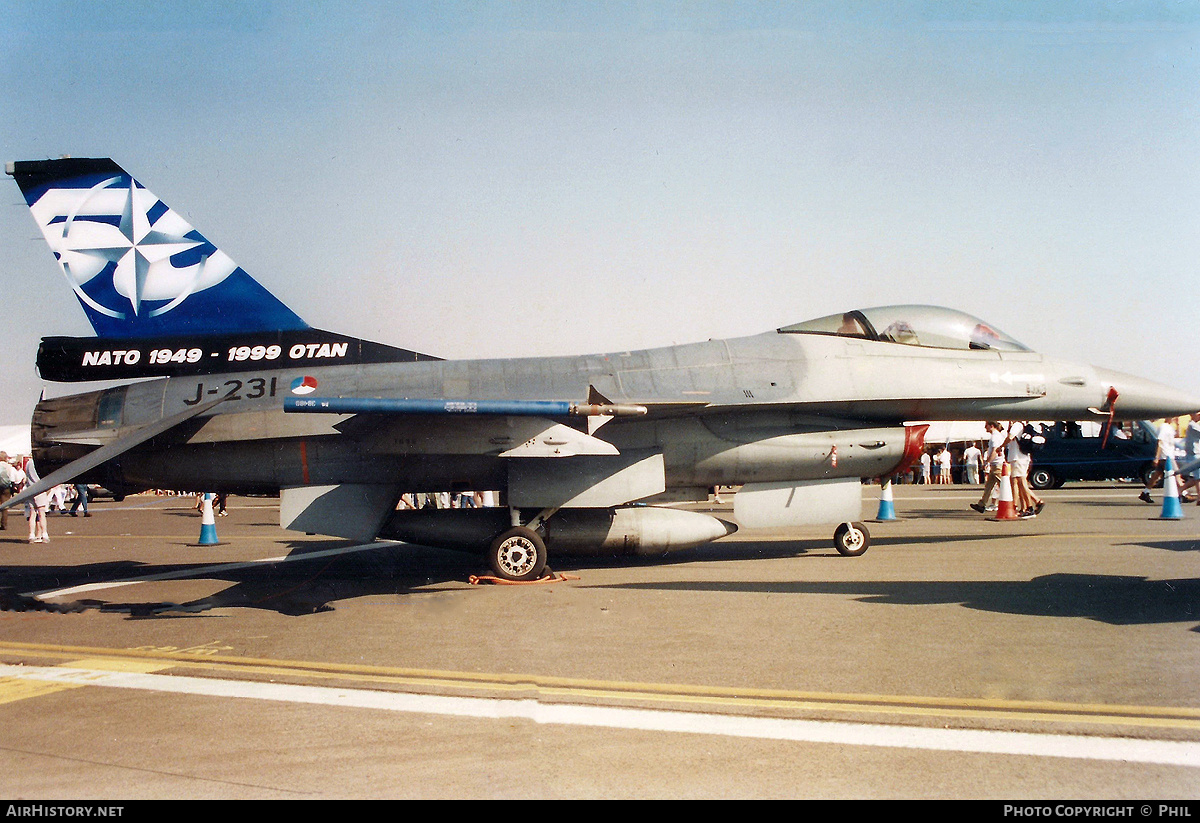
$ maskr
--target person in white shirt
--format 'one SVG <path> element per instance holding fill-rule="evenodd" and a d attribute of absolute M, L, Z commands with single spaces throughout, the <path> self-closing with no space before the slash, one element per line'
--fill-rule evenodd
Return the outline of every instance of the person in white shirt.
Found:
<path fill-rule="evenodd" d="M 0 451 L 0 503 L 5 502 L 13 496 L 24 479 L 23 474 L 9 462 L 9 457 L 6 452 Z M 7 509 L 0 511 L 0 530 L 7 530 Z"/>
<path fill-rule="evenodd" d="M 951 471 L 952 467 L 952 456 L 948 449 L 943 446 L 936 456 L 936 461 L 938 465 L 938 484 L 952 484 L 952 479 Z"/>
<path fill-rule="evenodd" d="M 979 502 L 970 504 L 971 508 L 981 513 L 986 512 L 988 502 L 1001 477 L 1004 463 L 1004 452 L 1005 434 L 999 422 L 989 421 L 985 424 L 985 429 L 989 434 L 987 450 L 985 454 L 985 460 L 987 464 L 987 475 L 982 495 Z"/>
<path fill-rule="evenodd" d="M 1010 466 L 1010 477 L 1013 489 L 1014 506 L 1019 516 L 1023 518 L 1035 517 L 1044 508 L 1044 501 L 1032 493 L 1027 481 L 1028 472 L 1032 457 L 1021 449 L 1020 439 L 1025 432 L 1027 425 L 1019 423 L 1011 423 L 1006 438 L 1006 456 Z"/>
<path fill-rule="evenodd" d="M 978 484 L 980 477 L 980 462 L 983 455 L 976 443 L 972 442 L 964 452 L 965 482 L 972 485 Z"/>
<path fill-rule="evenodd" d="M 50 495 L 48 491 L 36 495 L 26 503 L 29 522 L 29 543 L 48 543 L 47 513 Z M 29 483 L 37 484 L 41 479 L 32 460 L 26 460 L 24 473 Z"/>
<path fill-rule="evenodd" d="M 1176 424 L 1177 418 L 1172 417 L 1165 420 L 1159 429 L 1157 447 L 1152 472 L 1148 475 L 1144 490 L 1139 494 L 1139 499 L 1147 503 L 1154 503 L 1150 490 L 1163 479 L 1167 458 L 1175 456 Z"/>
<path fill-rule="evenodd" d="M 1200 487 L 1200 411 L 1192 413 L 1185 430 L 1184 443 L 1184 452 L 1180 464 L 1177 468 L 1181 476 L 1185 478 L 1179 489 L 1181 502 L 1192 502 L 1193 498 L 1186 495 L 1187 490 Z"/>

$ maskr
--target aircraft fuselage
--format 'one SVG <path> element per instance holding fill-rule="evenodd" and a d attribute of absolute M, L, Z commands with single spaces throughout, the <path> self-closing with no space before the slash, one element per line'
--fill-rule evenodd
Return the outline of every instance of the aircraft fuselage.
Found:
<path fill-rule="evenodd" d="M 105 480 L 130 487 L 165 486 L 233 491 L 263 491 L 305 484 L 388 482 L 416 491 L 506 487 L 509 463 L 520 456 L 500 457 L 545 429 L 546 419 L 463 414 L 364 416 L 284 413 L 282 400 L 314 392 L 326 397 L 429 398 L 476 400 L 584 400 L 593 390 L 614 403 L 650 404 L 646 418 L 615 418 L 593 433 L 621 453 L 662 452 L 668 487 L 706 487 L 744 483 L 880 475 L 894 469 L 906 453 L 904 421 L 971 419 L 1075 419 L 1101 404 L 1112 385 L 1121 385 L 1120 417 L 1130 419 L 1161 413 L 1161 394 L 1138 401 L 1141 380 L 1023 352 L 940 350 L 876 341 L 772 332 L 756 336 L 655 349 L 572 357 L 415 362 L 274 369 L 157 379 L 108 390 L 43 401 L 34 417 L 34 440 L 39 462 L 52 469 L 91 447 L 206 400 L 227 397 L 218 407 L 172 435 L 171 448 L 137 448 L 122 456 Z"/>

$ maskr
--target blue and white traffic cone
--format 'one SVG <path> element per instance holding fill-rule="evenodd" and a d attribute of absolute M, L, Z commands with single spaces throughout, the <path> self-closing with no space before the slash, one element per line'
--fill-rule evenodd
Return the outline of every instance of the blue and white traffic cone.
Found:
<path fill-rule="evenodd" d="M 1160 519 L 1168 519 L 1175 520 L 1182 519 L 1183 515 L 1178 490 L 1177 474 L 1173 456 L 1168 455 L 1166 468 L 1163 481 L 1164 497 Z"/>
<path fill-rule="evenodd" d="M 895 512 L 890 478 L 884 478 L 881 484 L 882 487 L 880 501 L 876 521 L 892 521 L 897 519 Z"/>
<path fill-rule="evenodd" d="M 205 493 L 202 497 L 202 522 L 199 543 L 201 545 L 215 545 L 219 543 L 216 531 L 214 513 L 213 515 L 212 502 L 213 494 L 209 493 Z"/>

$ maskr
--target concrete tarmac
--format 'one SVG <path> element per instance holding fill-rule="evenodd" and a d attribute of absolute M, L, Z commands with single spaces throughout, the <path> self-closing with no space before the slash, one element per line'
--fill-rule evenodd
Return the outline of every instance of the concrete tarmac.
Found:
<path fill-rule="evenodd" d="M 218 545 L 198 546 L 201 522 L 190 498 L 142 496 L 93 503 L 91 519 L 51 514 L 49 544 L 28 544 L 19 512 L 0 535 L 0 796 L 35 799 L 242 798 L 789 798 L 1193 799 L 1200 794 L 1200 507 L 1185 504 L 1183 520 L 1160 520 L 1161 490 L 1154 506 L 1137 501 L 1137 485 L 1080 483 L 1044 493 L 1048 506 L 1033 520 L 996 522 L 969 510 L 978 486 L 894 486 L 897 521 L 873 523 L 879 489 L 866 487 L 863 504 L 873 546 L 857 559 L 836 555 L 829 528 L 738 535 L 660 560 L 552 558 L 560 583 L 518 586 L 472 584 L 481 562 L 469 555 L 399 544 L 362 546 L 280 530 L 277 499 L 234 497 L 217 525 Z"/>

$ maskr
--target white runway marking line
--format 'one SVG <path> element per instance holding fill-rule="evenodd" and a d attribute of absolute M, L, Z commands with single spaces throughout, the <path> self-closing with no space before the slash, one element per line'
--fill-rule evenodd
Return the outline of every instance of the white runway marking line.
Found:
<path fill-rule="evenodd" d="M 197 578 L 261 566 L 303 561 L 400 545 L 392 542 L 376 542 L 298 554 L 188 568 L 176 571 L 93 583 L 59 589 L 30 592 L 23 595 L 40 599 L 55 597 L 75 596 L 85 593 L 141 583 L 178 579 Z"/>
<path fill-rule="evenodd" d="M 524 719 L 539 723 L 845 745 L 1146 763 L 1200 768 L 1200 743 L 1016 732 L 892 726 L 877 724 L 734 716 L 673 711 L 539 703 L 533 700 L 452 697 L 286 684 L 278 684 L 73 668 L 0 665 L 0 677 L 202 696 L 247 699 L 489 719 Z"/>

